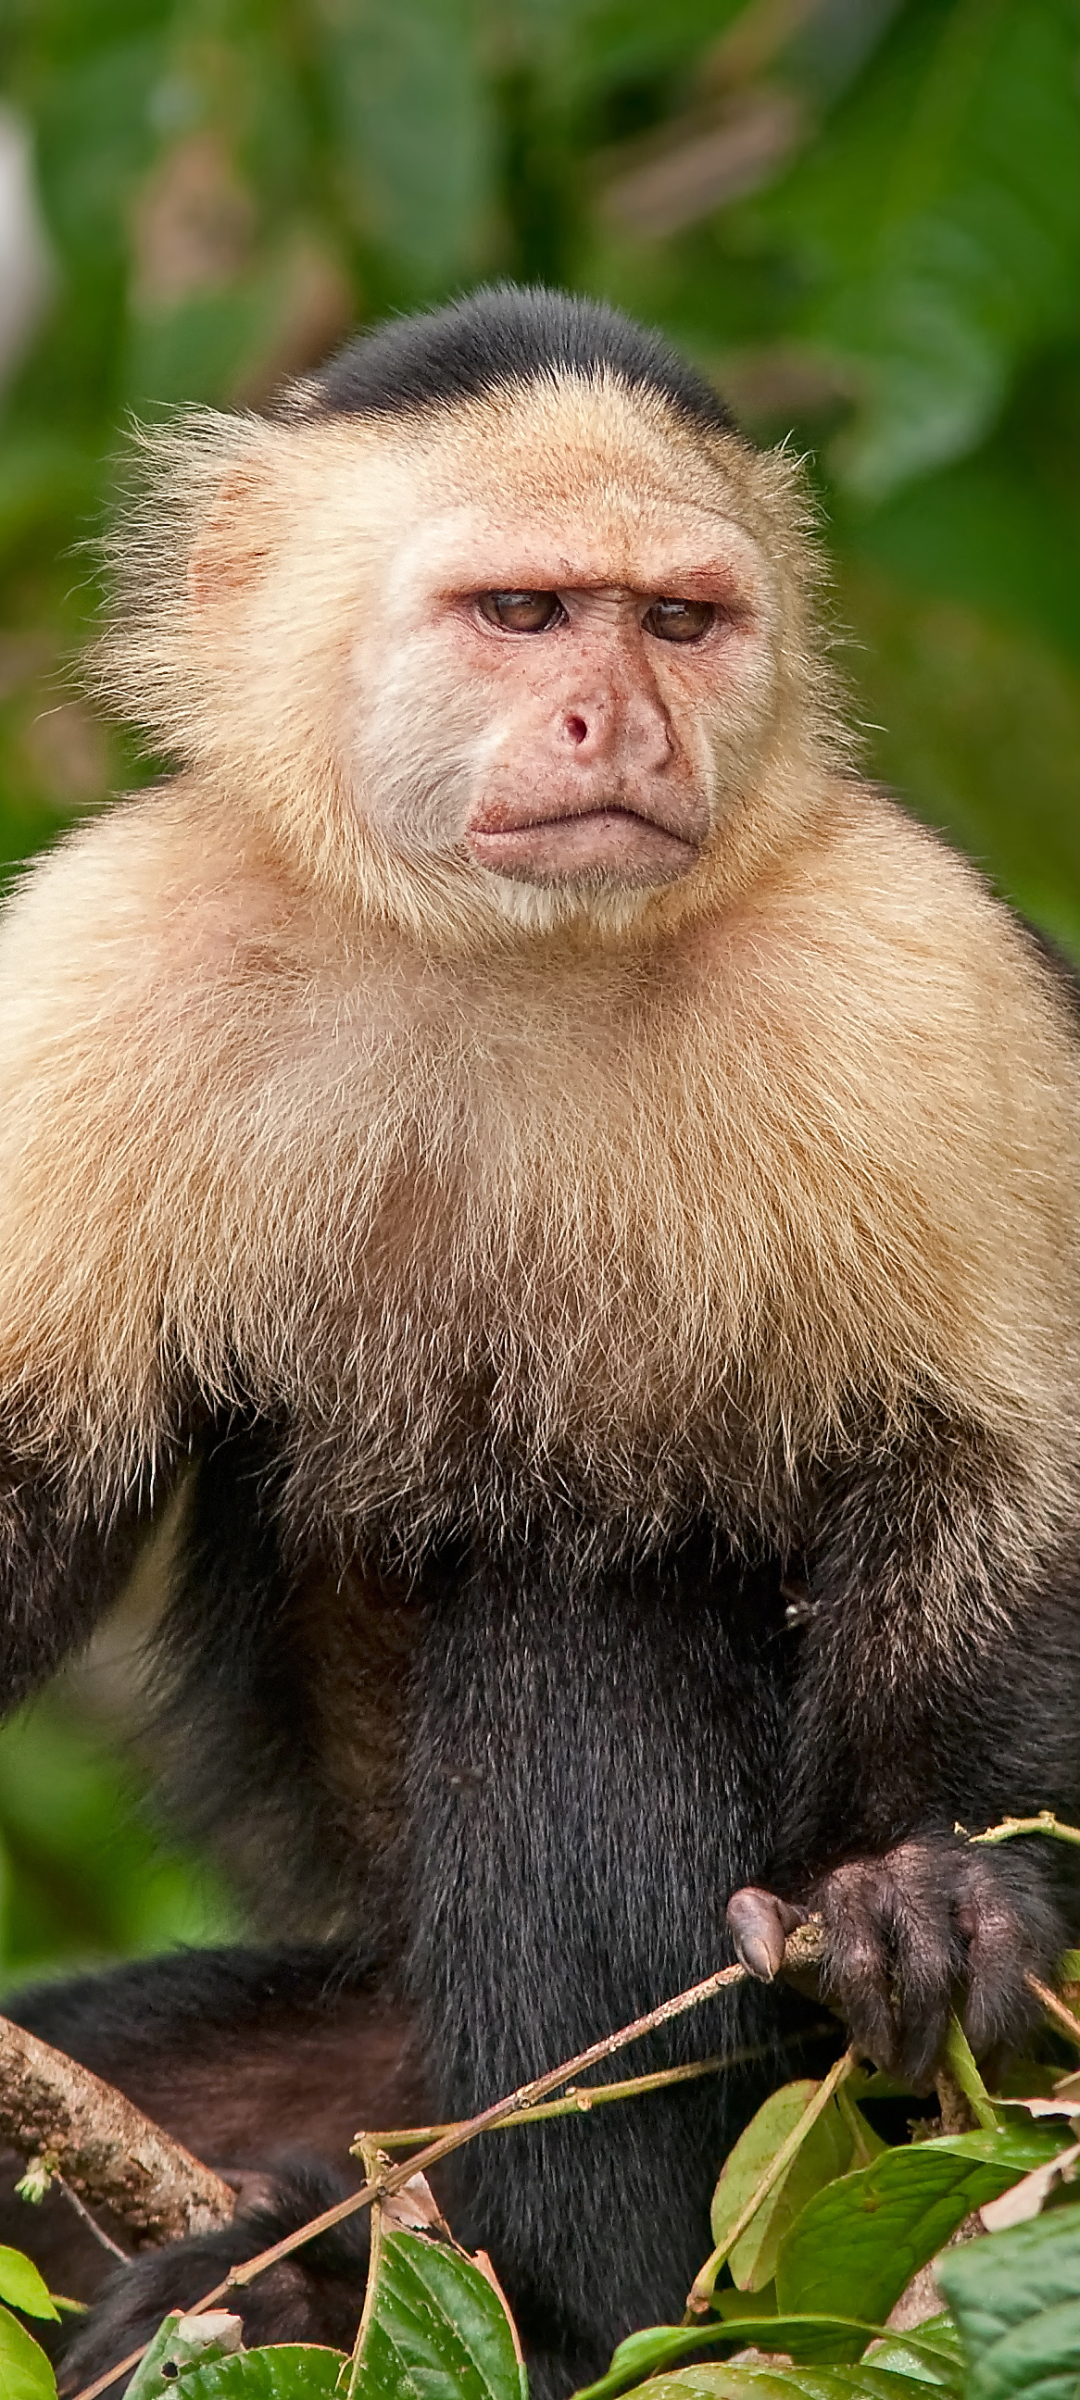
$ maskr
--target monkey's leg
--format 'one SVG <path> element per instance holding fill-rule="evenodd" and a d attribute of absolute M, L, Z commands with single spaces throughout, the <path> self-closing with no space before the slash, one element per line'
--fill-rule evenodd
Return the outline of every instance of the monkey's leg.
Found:
<path fill-rule="evenodd" d="M 882 1456 L 840 1485 L 822 1516 L 810 1571 L 810 1604 L 791 1752 L 788 1811 L 771 1890 L 822 1912 L 828 1937 L 826 1979 L 857 2041 L 882 2065 L 925 2087 L 942 2048 L 950 2006 L 958 2005 L 977 2052 L 1021 2041 L 1038 2011 L 1024 1980 L 1031 1970 L 1045 1977 L 1064 1940 L 1063 1857 L 1044 1841 L 973 1850 L 956 1833 L 1043 1808 L 1075 1809 L 1080 1787 L 1080 1579 L 1075 1556 L 1033 1580 L 1034 1537 L 1024 1560 L 1015 1541 L 1024 1501 L 973 1436 L 940 1427 L 906 1455 Z M 757 1969 L 782 1937 L 780 1917 L 766 1895 L 738 1893 L 729 1920 L 748 1964 Z"/>
<path fill-rule="evenodd" d="M 23 1993 L 7 2004 L 9 2015 L 113 2083 L 166 2130 L 238 2185 L 238 2214 L 227 2228 L 141 2255 L 125 2268 L 98 2247 L 62 2195 L 51 2195 L 40 2212 L 11 2197 L 2 2208 L 2 2237 L 39 2257 L 55 2288 L 96 2302 L 88 2319 L 65 2327 L 65 2381 L 72 2386 L 102 2370 L 150 2335 L 168 2308 L 198 2298 L 237 2261 L 254 2254 L 355 2188 L 361 2173 L 348 2148 L 359 2127 L 422 2120 L 426 2105 L 406 2014 L 376 1970 L 361 1971 L 354 1954 L 312 1948 L 272 1951 L 189 1952 Z M 239 2303 L 249 2343 L 300 2339 L 349 2346 L 362 2305 L 368 2236 L 364 2217 L 257 2281 Z M 106 2228 L 124 2244 L 121 2227 Z"/>

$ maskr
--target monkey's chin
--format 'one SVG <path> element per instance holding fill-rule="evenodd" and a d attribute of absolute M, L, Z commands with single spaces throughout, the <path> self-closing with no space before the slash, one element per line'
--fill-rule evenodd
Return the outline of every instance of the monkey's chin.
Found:
<path fill-rule="evenodd" d="M 553 935 L 574 928 L 586 928 L 610 939 L 629 935 L 645 920 L 663 885 L 616 886 L 595 879 L 556 883 L 527 881 L 491 874 L 485 878 L 485 884 L 498 916 L 507 926 L 527 935 Z"/>

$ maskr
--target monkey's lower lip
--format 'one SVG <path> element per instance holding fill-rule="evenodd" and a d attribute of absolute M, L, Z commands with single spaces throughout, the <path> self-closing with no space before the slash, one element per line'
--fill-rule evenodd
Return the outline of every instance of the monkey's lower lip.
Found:
<path fill-rule="evenodd" d="M 612 806 L 506 828 L 469 828 L 467 838 L 474 857 L 487 871 L 524 880 L 551 882 L 598 874 L 634 884 L 671 881 L 690 871 L 700 855 L 700 844 L 629 810 Z"/>

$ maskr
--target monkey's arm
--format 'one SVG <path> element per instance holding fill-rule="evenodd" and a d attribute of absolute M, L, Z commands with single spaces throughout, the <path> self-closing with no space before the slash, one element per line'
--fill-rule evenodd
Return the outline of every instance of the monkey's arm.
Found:
<path fill-rule="evenodd" d="M 167 2308 L 197 2299 L 237 2263 L 294 2229 L 355 2188 L 362 2176 L 348 2149 L 359 2125 L 422 2121 L 430 2113 L 417 2070 L 409 2022 L 379 1969 L 350 1945 L 179 1954 L 22 1992 L 6 2003 L 9 2015 L 116 2086 L 193 2153 L 215 2164 L 237 2188 L 237 2216 L 224 2228 L 140 2256 L 121 2269 L 85 2230 L 62 2194 L 50 2194 L 40 2210 L 28 2210 L 11 2189 L 21 2161 L 0 2177 L 0 2234 L 31 2251 L 56 2286 L 94 2303 L 92 2314 L 62 2331 L 66 2388 L 88 2380 L 153 2333 Z M 248 2342 L 306 2340 L 350 2346 L 362 2302 L 367 2251 L 367 2218 L 362 2216 L 263 2278 L 239 2299 Z M 124 2227 L 112 2222 L 106 2229 L 124 2246 Z"/>
<path fill-rule="evenodd" d="M 19 1706 L 93 1632 L 96 1622 L 121 1589 L 133 1563 L 141 1532 L 140 1510 L 134 1503 L 107 1508 L 74 1510 L 61 1478 L 45 1465 L 0 1451 L 0 1714 Z"/>
<path fill-rule="evenodd" d="M 1034 1576 L 1035 1530 L 1024 1560 L 1024 1495 L 976 1436 L 928 1424 L 921 1437 L 839 1476 L 821 1511 L 811 1558 L 801 1677 L 794 1711 L 787 1818 L 772 1880 L 776 1893 L 822 1912 L 829 1944 L 825 1974 L 854 2036 L 878 2062 L 924 2085 L 940 2052 L 950 2006 L 958 2004 L 977 2052 L 1020 2039 L 1036 2010 L 1024 1980 L 1028 1970 L 1045 1977 L 1065 1938 L 1054 1886 L 1059 1862 L 1046 1842 L 971 1849 L 955 1828 L 976 1832 L 1007 1815 L 1074 1806 L 1080 1783 L 1080 1562 L 1064 1548 Z M 752 1895 L 735 1895 L 731 1930 L 747 1964 L 761 1966 L 780 1929 Z"/>
<path fill-rule="evenodd" d="M 197 828 L 186 823 L 180 797 L 166 791 L 83 828 L 35 866 L 4 906 L 0 928 L 0 1653 L 0 1712 L 19 1701 L 87 1636 L 125 1578 L 138 1539 L 139 1518 L 163 1502 L 206 1412 L 203 1395 L 224 1396 L 241 1347 L 225 1284 L 246 1290 L 241 1242 L 228 1212 L 241 1180 L 236 1158 L 219 1155 L 232 1136 L 229 1075 L 244 1088 L 242 1041 L 234 1020 L 247 991 L 233 926 L 243 907 L 218 875 L 213 912 L 204 887 L 219 862 L 198 871 Z"/>

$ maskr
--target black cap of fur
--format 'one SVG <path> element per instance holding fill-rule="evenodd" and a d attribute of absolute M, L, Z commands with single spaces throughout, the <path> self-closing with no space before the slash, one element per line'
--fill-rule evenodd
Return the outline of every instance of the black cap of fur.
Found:
<path fill-rule="evenodd" d="M 370 416 L 401 413 L 473 399 L 500 388 L 567 372 L 589 378 L 605 367 L 630 387 L 658 394 L 682 415 L 710 431 L 734 431 L 732 415 L 712 388 L 661 338 L 605 304 L 546 288 L 504 284 L 483 289 L 446 307 L 390 322 L 350 343 L 314 380 L 309 390 L 312 413 Z"/>

